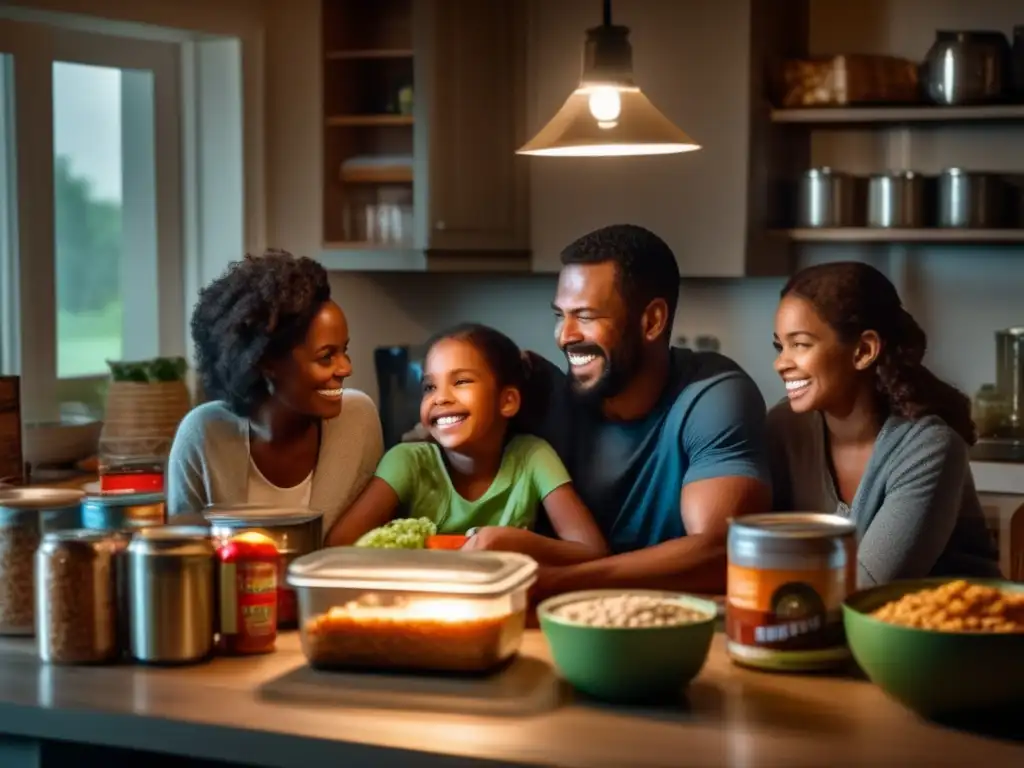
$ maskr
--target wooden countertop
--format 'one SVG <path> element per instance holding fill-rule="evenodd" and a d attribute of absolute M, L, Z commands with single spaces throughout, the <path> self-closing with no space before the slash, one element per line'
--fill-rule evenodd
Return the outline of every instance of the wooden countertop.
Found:
<path fill-rule="evenodd" d="M 920 720 L 867 682 L 857 679 L 757 673 L 733 667 L 725 656 L 723 636 L 717 635 L 707 666 L 690 687 L 685 705 L 662 708 L 624 708 L 595 703 L 573 693 L 555 677 L 541 633 L 529 630 L 519 659 L 497 676 L 484 680 L 313 672 L 305 664 L 294 632 L 281 636 L 277 653 L 260 657 L 217 659 L 205 665 L 173 669 L 136 666 L 58 667 L 38 664 L 31 640 L 0 639 L 0 733 L 163 752 L 189 757 L 237 761 L 250 765 L 305 768 L 320 764 L 391 766 L 549 765 L 611 768 L 696 765 L 791 766 L 1024 764 L 1024 745 L 942 727 Z"/>

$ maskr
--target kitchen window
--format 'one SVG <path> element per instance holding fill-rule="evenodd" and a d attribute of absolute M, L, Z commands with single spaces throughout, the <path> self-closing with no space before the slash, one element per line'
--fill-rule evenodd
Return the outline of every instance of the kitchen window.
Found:
<path fill-rule="evenodd" d="M 0 372 L 22 376 L 22 410 L 25 421 L 54 421 L 63 411 L 100 411 L 110 360 L 186 354 L 188 311 L 211 263 L 244 253 L 240 47 L 237 40 L 204 38 L 182 31 L 145 29 L 148 38 L 96 31 L 103 22 L 93 19 L 87 32 L 72 16 L 49 23 L 0 19 Z"/>

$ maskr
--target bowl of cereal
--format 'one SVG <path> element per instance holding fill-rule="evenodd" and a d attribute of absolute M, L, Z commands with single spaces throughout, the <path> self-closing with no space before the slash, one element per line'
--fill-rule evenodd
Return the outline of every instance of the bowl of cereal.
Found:
<path fill-rule="evenodd" d="M 701 670 L 707 658 L 717 619 L 717 605 L 712 601 L 677 593 L 641 590 L 594 590 L 568 593 L 542 601 L 537 610 L 540 626 L 550 648 L 554 663 L 564 677 L 577 689 L 596 698 L 623 702 L 661 699 L 680 695 L 683 689 Z"/>
<path fill-rule="evenodd" d="M 1024 585 L 1001 580 L 931 578 L 896 582 L 855 592 L 843 605 L 845 631 L 853 657 L 870 680 L 906 706 L 927 717 L 953 716 L 984 711 L 1024 702 Z"/>

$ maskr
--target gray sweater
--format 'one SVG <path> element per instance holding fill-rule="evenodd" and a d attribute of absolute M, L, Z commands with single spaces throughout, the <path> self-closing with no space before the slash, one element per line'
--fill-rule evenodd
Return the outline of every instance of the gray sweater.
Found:
<path fill-rule="evenodd" d="M 247 501 L 250 460 L 248 420 L 236 415 L 220 400 L 198 406 L 186 415 L 179 427 L 170 453 L 167 474 L 168 514 L 172 516 L 199 512 L 208 504 L 239 504 Z M 339 515 L 350 505 L 370 480 L 383 453 L 382 430 L 375 405 L 368 396 L 357 390 L 345 389 L 343 395 L 342 408 L 339 416 L 323 422 L 320 450 L 312 481 L 310 507 L 324 514 L 323 529 L 325 535 Z"/>
<path fill-rule="evenodd" d="M 817 511 L 838 514 L 851 519 L 856 525 L 859 542 L 859 586 L 864 587 L 900 579 L 934 576 L 999 576 L 998 554 L 986 526 L 971 474 L 966 443 L 940 419 L 932 416 L 913 421 L 891 416 L 883 425 L 850 507 L 839 499 L 827 456 L 826 430 L 823 416 L 817 412 L 795 414 L 785 400 L 768 411 L 768 443 L 776 510 Z"/>

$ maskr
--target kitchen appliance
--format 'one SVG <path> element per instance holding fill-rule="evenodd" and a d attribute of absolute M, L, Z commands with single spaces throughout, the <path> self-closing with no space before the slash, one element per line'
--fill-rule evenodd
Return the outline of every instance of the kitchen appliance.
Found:
<path fill-rule="evenodd" d="M 975 420 L 979 430 L 979 439 L 970 452 L 972 459 L 978 461 L 1024 461 L 1024 325 L 996 331 L 996 387 L 983 387 L 974 398 L 974 413 L 987 415 L 985 419 Z"/>
<path fill-rule="evenodd" d="M 1006 217 L 1007 188 L 1002 177 L 993 173 L 968 171 L 960 168 L 949 168 L 942 171 L 938 180 L 938 226 L 945 228 L 962 228 L 977 229 L 998 228 L 1004 225 Z"/>
<path fill-rule="evenodd" d="M 917 228 L 926 226 L 925 212 L 926 208 L 925 202 L 926 182 L 925 177 L 911 171 L 903 171 L 870 176 L 868 184 L 868 202 L 867 223 L 869 227 L 886 228 Z"/>
<path fill-rule="evenodd" d="M 997 31 L 943 31 L 939 30 L 923 64 L 923 80 L 927 94 L 934 103 L 945 106 L 987 103 L 1004 100 L 1011 92 L 1011 50 L 1006 35 Z"/>
<path fill-rule="evenodd" d="M 286 584 L 286 576 L 289 565 L 295 560 L 321 548 L 323 540 L 322 514 L 303 508 L 278 508 L 244 504 L 240 505 L 213 505 L 206 508 L 203 514 L 211 526 L 212 537 L 217 542 L 221 542 L 241 533 L 253 532 L 269 537 L 277 547 L 280 558 L 280 566 L 278 578 L 278 625 L 283 628 L 291 628 L 296 625 L 298 616 L 294 590 Z"/>
<path fill-rule="evenodd" d="M 799 186 L 798 226 L 802 228 L 833 228 L 858 226 L 860 219 L 858 215 L 858 193 L 856 177 L 824 167 L 807 170 L 801 178 Z"/>
<path fill-rule="evenodd" d="M 298 591 L 301 647 L 311 666 L 318 668 L 360 668 L 476 672 L 492 669 L 518 652 L 525 624 L 528 591 L 536 579 L 537 562 L 519 553 L 381 549 L 347 547 L 322 550 L 294 561 L 289 568 L 288 583 Z"/>
<path fill-rule="evenodd" d="M 215 547 L 208 528 L 200 526 L 162 526 L 142 529 L 134 535 L 127 549 L 127 564 L 130 612 L 129 649 L 133 658 L 144 663 L 169 664 L 194 663 L 205 659 L 213 652 L 215 624 Z"/>

